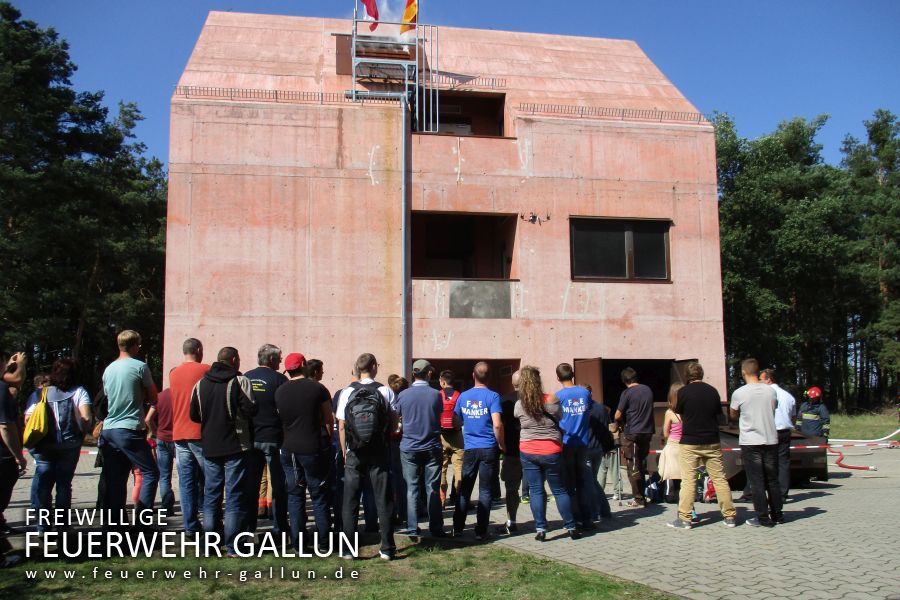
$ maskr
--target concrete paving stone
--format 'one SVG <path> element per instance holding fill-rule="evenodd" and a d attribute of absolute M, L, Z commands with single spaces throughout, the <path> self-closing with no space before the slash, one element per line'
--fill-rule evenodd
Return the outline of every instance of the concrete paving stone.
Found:
<path fill-rule="evenodd" d="M 677 516 L 675 506 L 657 505 L 639 512 L 611 503 L 616 517 L 603 524 L 601 531 L 576 542 L 556 538 L 544 544 L 533 541 L 530 510 L 523 506 L 518 518 L 526 533 L 513 537 L 497 537 L 492 543 L 545 558 L 559 560 L 651 586 L 683 597 L 700 599 L 771 598 L 789 597 L 804 600 L 834 600 L 841 598 L 900 599 L 900 554 L 885 551 L 885 540 L 900 540 L 900 520 L 896 516 L 897 498 L 900 493 L 900 453 L 877 449 L 870 458 L 884 479 L 863 479 L 859 473 L 834 469 L 828 484 L 813 483 L 809 489 L 794 491 L 795 501 L 785 506 L 788 524 L 769 530 L 754 529 L 743 523 L 753 513 L 743 504 L 739 504 L 739 528 L 725 529 L 714 506 L 699 503 L 696 507 L 706 523 L 690 531 L 676 531 L 665 525 Z M 94 457 L 87 455 L 80 459 L 74 485 L 74 498 L 77 508 L 91 507 L 95 498 L 98 470 L 92 468 Z M 22 527 L 31 480 L 28 476 L 15 487 L 11 507 L 5 514 L 13 526 Z M 815 557 L 815 569 L 783 568 L 788 557 Z M 548 505 L 548 516 L 555 528 L 550 537 L 561 533 L 555 504 Z M 492 510 L 492 523 L 499 526 L 505 519 L 505 510 Z"/>

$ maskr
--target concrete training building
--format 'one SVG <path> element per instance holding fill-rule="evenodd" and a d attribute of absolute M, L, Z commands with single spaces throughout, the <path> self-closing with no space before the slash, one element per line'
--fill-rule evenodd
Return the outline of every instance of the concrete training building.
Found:
<path fill-rule="evenodd" d="M 407 199 L 411 208 L 411 358 L 428 358 L 439 368 L 452 368 L 468 387 L 473 362 L 483 358 L 495 365 L 494 388 L 508 390 L 511 371 L 522 363 L 540 367 L 548 390 L 555 389 L 554 367 L 560 362 L 576 362 L 576 377 L 614 404 L 620 390 L 619 371 L 632 364 L 663 401 L 670 380 L 678 380 L 678 361 L 700 359 L 710 382 L 725 394 L 725 373 L 714 139 L 714 130 L 632 41 L 422 26 L 402 39 L 385 23 L 373 34 L 360 23 L 355 37 L 353 21 L 214 12 L 208 18 L 172 98 L 164 372 L 179 364 L 184 337 L 201 338 L 210 361 L 222 345 L 238 347 L 245 370 L 256 363 L 256 349 L 266 341 L 325 361 L 325 384 L 332 390 L 347 384 L 356 355 L 369 350 L 380 360 L 379 380 L 410 369 L 401 363 L 402 312 L 402 112 L 398 101 L 363 96 L 374 91 L 403 91 L 402 77 L 412 72 Z"/>

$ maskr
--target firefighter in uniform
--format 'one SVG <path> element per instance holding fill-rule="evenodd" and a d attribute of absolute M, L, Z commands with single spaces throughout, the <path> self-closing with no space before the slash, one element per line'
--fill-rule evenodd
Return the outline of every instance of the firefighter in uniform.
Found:
<path fill-rule="evenodd" d="M 797 417 L 796 425 L 800 432 L 804 434 L 828 438 L 830 431 L 830 416 L 827 408 L 822 401 L 822 392 L 820 388 L 815 386 L 808 389 L 803 395 L 807 398 L 801 405 Z"/>

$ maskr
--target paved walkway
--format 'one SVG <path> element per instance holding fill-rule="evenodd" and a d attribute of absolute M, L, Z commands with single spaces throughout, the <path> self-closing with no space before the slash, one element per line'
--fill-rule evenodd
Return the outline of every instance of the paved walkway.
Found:
<path fill-rule="evenodd" d="M 757 600 L 773 598 L 820 599 L 900 600 L 900 557 L 896 550 L 900 535 L 900 449 L 875 449 L 870 456 L 847 456 L 847 464 L 877 465 L 878 472 L 849 471 L 830 466 L 831 480 L 794 493 L 794 501 L 784 506 L 787 524 L 770 529 L 754 529 L 742 523 L 752 513 L 750 505 L 738 504 L 738 528 L 725 529 L 715 504 L 697 504 L 702 525 L 689 531 L 670 529 L 665 523 L 676 517 L 675 505 L 655 505 L 645 509 L 630 509 L 613 502 L 614 517 L 596 533 L 574 542 L 562 536 L 561 522 L 552 502 L 547 507 L 552 529 L 546 543 L 534 542 L 529 505 L 521 505 L 518 519 L 525 532 L 513 537 L 496 537 L 493 543 L 631 580 L 684 597 L 700 599 L 734 598 Z M 73 485 L 77 507 L 92 507 L 96 492 L 98 470 L 93 468 L 94 455 L 82 455 Z M 21 525 L 27 504 L 30 476 L 17 483 L 7 517 L 13 525 Z M 505 509 L 493 510 L 493 523 L 505 522 Z M 469 525 L 474 523 L 474 514 L 469 515 Z"/>
<path fill-rule="evenodd" d="M 561 536 L 562 529 L 554 530 L 546 543 L 535 542 L 531 533 L 500 539 L 499 543 L 523 551 L 555 559 L 641 583 L 682 596 L 699 599 L 735 598 L 758 600 L 774 598 L 819 599 L 900 600 L 900 554 L 896 551 L 900 538 L 900 449 L 875 449 L 870 456 L 846 456 L 846 464 L 877 465 L 878 472 L 850 471 L 830 466 L 831 480 L 792 493 L 795 500 L 785 505 L 786 524 L 770 529 L 749 527 L 742 522 L 753 514 L 751 504 L 738 504 L 738 528 L 726 529 L 715 504 L 697 504 L 696 509 L 703 522 L 692 530 L 676 530 L 665 525 L 677 516 L 675 505 L 655 505 L 645 509 L 630 509 L 613 502 L 614 518 L 597 533 L 575 542 Z M 518 521 L 531 521 L 530 509 L 524 504 Z M 562 527 L 552 502 L 549 511 L 557 521 L 551 525 Z M 496 522 L 503 521 L 505 510 L 492 513 Z"/>

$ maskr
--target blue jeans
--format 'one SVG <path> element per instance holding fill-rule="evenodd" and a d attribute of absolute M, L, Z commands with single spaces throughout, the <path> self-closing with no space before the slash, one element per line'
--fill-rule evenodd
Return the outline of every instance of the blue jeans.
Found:
<path fill-rule="evenodd" d="M 403 475 L 403 470 L 401 457 L 401 453 L 399 449 L 399 440 L 390 440 L 390 478 L 394 509 L 394 517 L 398 523 L 407 518 L 407 485 Z"/>
<path fill-rule="evenodd" d="M 36 509 L 53 509 L 52 494 L 55 485 L 56 491 L 55 509 L 70 509 L 72 497 L 72 482 L 80 455 L 80 444 L 76 445 L 48 445 L 34 449 L 31 453 L 36 463 L 36 467 L 32 482 L 31 492 L 32 506 Z M 38 523 L 37 531 L 45 531 L 45 527 Z"/>
<path fill-rule="evenodd" d="M 308 490 L 312 502 L 319 547 L 326 548 L 331 523 L 330 512 L 332 502 L 331 471 L 332 451 L 330 447 L 312 455 L 297 454 L 281 449 L 280 464 L 287 485 L 287 509 L 290 519 L 291 538 L 295 548 L 300 548 L 299 535 L 306 523 L 305 506 L 305 497 Z"/>
<path fill-rule="evenodd" d="M 594 494 L 591 517 L 611 518 L 611 509 L 604 490 L 600 485 L 597 478 L 598 473 L 605 458 L 605 454 L 602 448 L 587 449 L 587 458 L 591 474 L 591 480 Z"/>
<path fill-rule="evenodd" d="M 537 455 L 521 452 L 520 457 L 525 478 L 528 482 L 530 494 L 530 506 L 537 531 L 546 531 L 548 526 L 546 518 L 546 502 L 544 486 L 546 480 L 556 501 L 558 510 L 564 521 L 564 525 L 567 530 L 576 530 L 576 522 L 572 510 L 572 503 L 563 481 L 563 467 L 562 452 L 548 455 Z"/>
<path fill-rule="evenodd" d="M 202 528 L 198 518 L 198 513 L 202 511 L 204 495 L 204 459 L 200 442 L 191 440 L 180 440 L 175 442 L 176 463 L 179 480 L 181 508 L 184 530 L 188 533 L 202 532 Z"/>
<path fill-rule="evenodd" d="M 588 458 L 588 447 L 565 446 L 562 454 L 564 483 L 570 498 L 576 521 L 590 525 L 591 519 L 595 512 L 594 503 L 595 490 L 596 486 L 595 481 Z"/>
<path fill-rule="evenodd" d="M 204 521 L 203 525 L 206 532 L 222 532 L 226 548 L 229 553 L 234 552 L 234 538 L 240 531 L 245 522 L 247 482 L 247 452 L 243 452 L 222 457 L 205 457 Z M 222 519 L 223 490 L 225 497 L 224 526 L 219 526 Z"/>
<path fill-rule="evenodd" d="M 280 456 L 280 445 L 273 442 L 254 442 L 254 449 L 250 468 L 252 469 L 248 490 L 248 531 L 255 531 L 257 524 L 258 500 L 263 470 L 268 467 L 269 477 L 272 493 L 273 533 L 278 537 L 283 532 L 288 532 L 287 510 L 287 490 L 285 482 L 285 474 Z"/>
<path fill-rule="evenodd" d="M 160 503 L 161 508 L 166 509 L 169 515 L 173 513 L 175 502 L 175 498 L 172 486 L 172 479 L 173 463 L 175 459 L 175 447 L 174 442 L 161 441 L 157 437 L 156 444 L 157 463 L 160 473 L 159 487 Z"/>
<path fill-rule="evenodd" d="M 407 520 L 408 530 L 412 535 L 418 530 L 418 514 L 420 482 L 424 476 L 424 482 L 429 519 L 429 530 L 433 533 L 443 534 L 443 521 L 442 508 L 439 494 L 442 456 L 442 448 L 415 452 L 401 452 L 401 463 L 407 491 Z"/>
<path fill-rule="evenodd" d="M 116 511 L 125 509 L 128 478 L 133 466 L 141 471 L 142 481 L 137 509 L 147 509 L 153 507 L 159 479 L 159 470 L 144 432 L 128 429 L 103 429 L 100 438 L 100 449 L 103 455 L 103 463 L 102 476 L 106 484 L 106 496 L 105 509 Z"/>
<path fill-rule="evenodd" d="M 467 508 L 477 477 L 479 484 L 479 496 L 475 531 L 476 535 L 483 535 L 487 533 L 493 496 L 494 487 L 499 484 L 498 476 L 499 468 L 499 448 L 489 448 L 487 449 L 468 449 L 464 450 L 462 477 L 459 496 L 453 517 L 454 531 L 461 532 L 465 526 Z"/>

